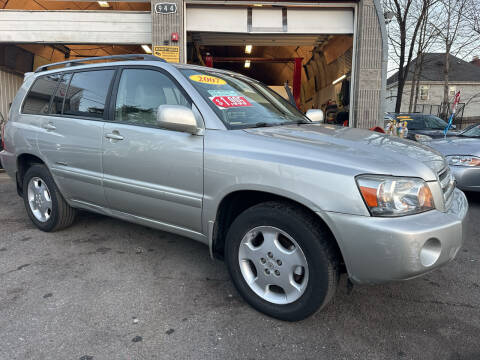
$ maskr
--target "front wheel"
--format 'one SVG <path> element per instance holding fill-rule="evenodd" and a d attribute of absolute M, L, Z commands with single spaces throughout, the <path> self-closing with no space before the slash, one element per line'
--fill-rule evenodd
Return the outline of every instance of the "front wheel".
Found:
<path fill-rule="evenodd" d="M 235 219 L 227 234 L 225 252 L 226 263 L 235 286 L 244 299 L 256 309 L 268 315 L 282 320 L 293 321 L 304 319 L 327 304 L 335 292 L 339 276 L 338 256 L 330 233 L 324 226 L 319 224 L 319 219 L 305 210 L 290 203 L 276 202 L 267 202 L 252 207 L 246 210 Z"/>

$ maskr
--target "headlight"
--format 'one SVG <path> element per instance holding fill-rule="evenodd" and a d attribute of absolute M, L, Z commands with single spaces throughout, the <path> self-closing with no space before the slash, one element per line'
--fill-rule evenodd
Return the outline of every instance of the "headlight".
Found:
<path fill-rule="evenodd" d="M 469 167 L 480 166 L 480 158 L 478 157 L 466 155 L 455 155 L 451 156 L 446 156 L 449 165 L 454 166 L 464 166 Z"/>
<path fill-rule="evenodd" d="M 414 135 L 416 141 L 422 142 L 423 141 L 428 141 L 432 139 L 433 138 L 427 135 L 417 134 Z"/>
<path fill-rule="evenodd" d="M 382 216 L 386 217 L 399 216 L 414 214 L 434 209 L 434 201 L 430 190 L 426 182 L 422 179 L 372 175 L 362 175 L 355 178 L 361 194 L 372 216 Z"/>

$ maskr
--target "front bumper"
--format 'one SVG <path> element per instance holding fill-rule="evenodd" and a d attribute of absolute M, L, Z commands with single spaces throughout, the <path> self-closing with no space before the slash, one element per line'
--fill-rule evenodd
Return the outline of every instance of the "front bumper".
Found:
<path fill-rule="evenodd" d="M 441 266 L 453 259 L 459 250 L 463 242 L 465 218 L 468 210 L 468 203 L 464 193 L 455 188 L 450 208 L 445 212 L 434 210 L 419 214 L 394 218 L 370 217 L 328 212 L 326 220 L 338 242 L 350 279 L 354 282 L 360 284 L 370 284 L 409 279 L 421 275 Z"/>
<path fill-rule="evenodd" d="M 454 166 L 450 166 L 451 171 L 455 177 L 457 183 L 457 187 L 464 191 L 471 191 L 480 192 L 480 167 L 474 167 Z"/>

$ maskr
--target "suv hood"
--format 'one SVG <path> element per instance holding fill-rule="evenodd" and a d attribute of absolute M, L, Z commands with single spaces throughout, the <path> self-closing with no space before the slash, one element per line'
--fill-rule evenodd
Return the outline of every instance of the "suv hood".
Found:
<path fill-rule="evenodd" d="M 277 144 L 279 151 L 290 156 L 307 158 L 352 169 L 358 174 L 369 173 L 388 175 L 420 177 L 427 181 L 437 180 L 437 173 L 446 166 L 445 160 L 441 154 L 423 144 L 362 129 L 315 124 L 288 125 L 260 128 L 245 129 L 246 133 L 264 137 L 271 141 L 280 142 L 283 144 Z"/>

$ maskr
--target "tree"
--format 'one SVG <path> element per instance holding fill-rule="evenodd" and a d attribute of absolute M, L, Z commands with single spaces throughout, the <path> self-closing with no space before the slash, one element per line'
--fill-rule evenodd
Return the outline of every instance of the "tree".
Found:
<path fill-rule="evenodd" d="M 478 8 L 477 0 L 439 0 L 439 5 L 436 11 L 435 21 L 430 22 L 437 32 L 438 32 L 442 47 L 445 52 L 445 56 L 443 72 L 444 80 L 443 99 L 441 109 L 443 115 L 447 117 L 449 110 L 449 82 L 450 60 L 451 55 L 455 56 L 462 52 L 465 55 L 479 48 L 480 38 L 480 32 L 475 33 L 475 15 L 478 21 L 478 14 L 475 13 L 475 9 Z"/>
<path fill-rule="evenodd" d="M 405 82 L 409 72 L 416 42 L 419 31 L 432 4 L 435 0 L 384 0 L 384 8 L 386 12 L 393 13 L 394 24 L 393 28 L 389 33 L 389 42 L 392 46 L 394 60 L 398 66 L 397 95 L 396 99 L 395 112 L 400 112 Z"/>
<path fill-rule="evenodd" d="M 472 3 L 470 9 L 470 13 L 468 16 L 469 19 L 471 19 L 473 31 L 477 33 L 478 34 L 480 34 L 480 2 L 472 0 Z"/>
<path fill-rule="evenodd" d="M 435 43 L 438 38 L 437 30 L 436 32 L 429 23 L 429 17 L 432 7 L 434 7 L 437 1 L 433 1 L 430 5 L 425 15 L 421 21 L 420 30 L 416 46 L 416 58 L 414 64 L 413 74 L 411 83 L 409 107 L 409 112 L 414 112 L 416 108 L 418 100 L 421 75 L 422 73 L 425 60 L 424 56 Z"/>

